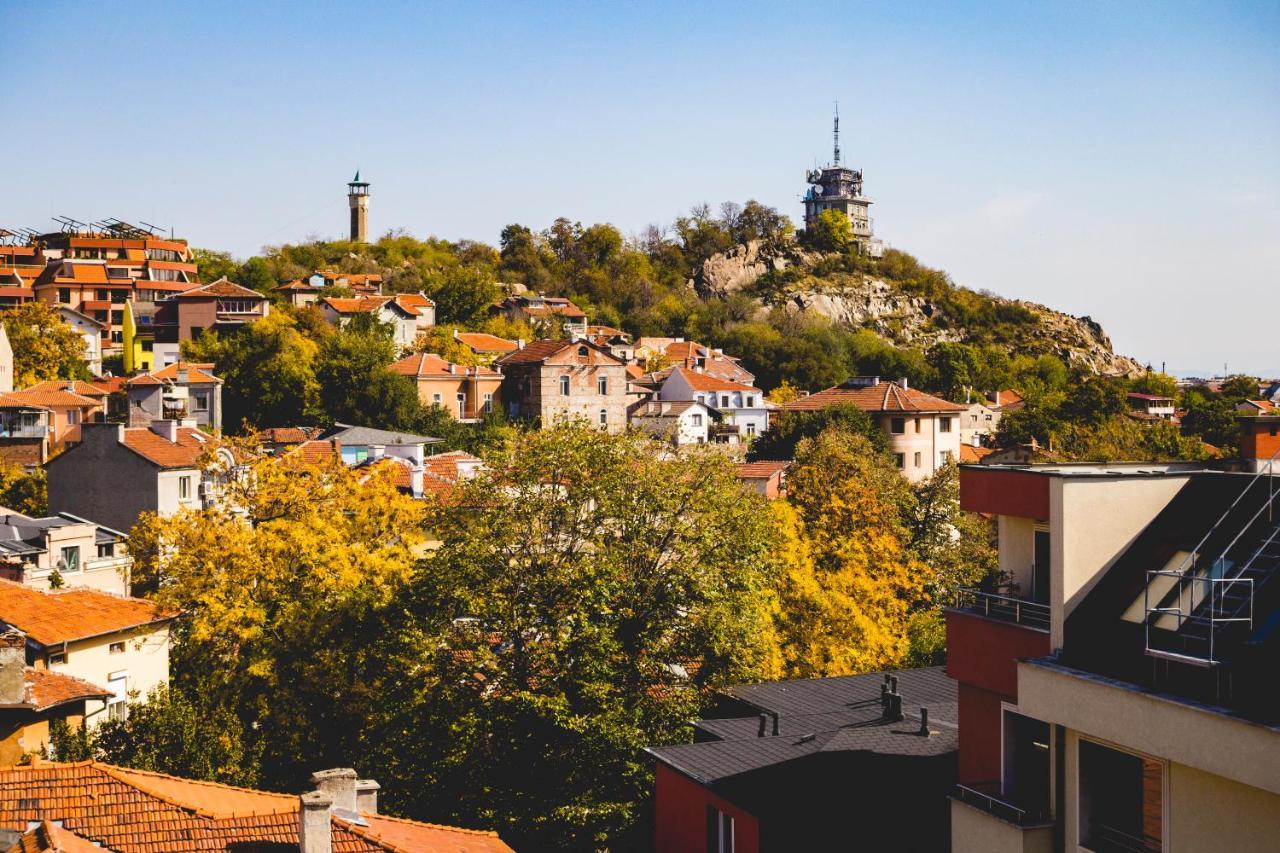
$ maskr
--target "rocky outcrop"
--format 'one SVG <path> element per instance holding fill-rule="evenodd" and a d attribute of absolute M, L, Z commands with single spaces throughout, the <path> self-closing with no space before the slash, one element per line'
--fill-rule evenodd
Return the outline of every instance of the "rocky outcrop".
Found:
<path fill-rule="evenodd" d="M 806 250 L 793 242 L 765 243 L 756 240 L 708 259 L 688 283 L 703 299 L 720 298 L 750 290 L 765 273 L 793 270 L 795 281 L 787 286 L 785 293 L 773 294 L 771 302 L 790 311 L 818 314 L 846 326 L 868 328 L 898 345 L 925 348 L 939 342 L 960 342 L 980 337 L 976 332 L 953 324 L 933 322 L 941 309 L 927 299 L 907 292 L 893 282 L 854 273 L 811 274 L 824 255 Z M 1067 315 L 1036 303 L 990 296 L 997 301 L 1017 305 L 1033 313 L 1039 322 L 1020 327 L 1017 340 L 1009 345 L 1010 351 L 1022 354 L 1052 354 L 1077 367 L 1104 375 L 1139 375 L 1145 368 L 1133 359 L 1116 354 L 1102 327 L 1090 318 Z"/>

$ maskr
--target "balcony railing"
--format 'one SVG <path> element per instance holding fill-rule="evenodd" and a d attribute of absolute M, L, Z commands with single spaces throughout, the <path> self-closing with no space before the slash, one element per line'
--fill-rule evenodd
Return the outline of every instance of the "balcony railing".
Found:
<path fill-rule="evenodd" d="M 971 588 L 962 588 L 957 592 L 955 608 L 981 614 L 988 617 L 1040 629 L 1048 629 L 1050 625 L 1050 607 L 1046 604 L 1009 596 L 986 592 Z"/>
<path fill-rule="evenodd" d="M 44 438 L 48 433 L 48 427 L 45 425 L 28 425 L 16 424 L 12 425 L 0 424 L 0 438 Z"/>
<path fill-rule="evenodd" d="M 1089 848 L 1100 853 L 1158 853 L 1163 848 L 1160 839 L 1147 836 L 1136 836 L 1104 823 L 1094 822 L 1089 827 Z"/>
<path fill-rule="evenodd" d="M 1043 809 L 1030 809 L 1008 802 L 998 791 L 998 785 L 991 785 L 991 791 L 981 790 L 978 786 L 957 785 L 952 793 L 953 798 L 1006 822 L 1022 827 L 1041 826 L 1051 822 L 1047 811 Z"/>

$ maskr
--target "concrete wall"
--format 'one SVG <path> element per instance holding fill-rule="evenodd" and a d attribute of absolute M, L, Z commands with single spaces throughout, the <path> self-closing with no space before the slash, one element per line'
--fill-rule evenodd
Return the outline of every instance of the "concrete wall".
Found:
<path fill-rule="evenodd" d="M 1169 767 L 1169 828 L 1167 849 L 1173 851 L 1199 851 L 1220 850 L 1235 853 L 1259 853 L 1276 850 L 1280 845 L 1280 796 L 1176 763 Z"/>
<path fill-rule="evenodd" d="M 158 468 L 118 443 L 123 425 L 111 424 L 88 424 L 82 430 L 83 441 L 47 464 L 49 505 L 50 512 L 68 512 L 118 530 L 129 531 L 142 511 L 155 511 L 159 505 L 157 477 Z"/>
<path fill-rule="evenodd" d="M 1062 648 L 1065 620 L 1112 564 L 1187 482 L 1189 476 L 1166 475 L 1159 477 L 1105 477 L 1091 476 L 1050 478 L 1051 577 L 1050 581 L 1051 643 L 1053 648 Z"/>
<path fill-rule="evenodd" d="M 109 688 L 111 675 L 126 674 L 125 690 L 143 700 L 153 687 L 168 682 L 170 637 L 168 624 L 143 629 L 124 631 L 69 644 L 65 663 L 50 665 L 49 670 L 83 679 L 99 687 Z M 86 722 L 91 726 L 97 726 L 106 716 L 105 712 L 91 713 L 103 703 L 94 702 Z M 110 652 L 111 643 L 124 642 L 124 652 Z"/>
<path fill-rule="evenodd" d="M 1025 829 L 1006 822 L 978 809 L 953 799 L 951 806 L 952 836 L 951 853 L 1052 853 L 1053 842 L 1052 826 L 1044 826 Z"/>
<path fill-rule="evenodd" d="M 999 569 L 1017 584 L 1019 593 L 1024 598 L 1030 598 L 1033 590 L 1034 543 L 1035 521 L 1028 518 L 1001 515 L 997 517 L 999 562 Z"/>
<path fill-rule="evenodd" d="M 439 404 L 455 419 L 459 419 L 457 395 L 463 393 L 466 397 L 463 419 L 477 419 L 483 417 L 484 394 L 492 394 L 492 411 L 497 412 L 502 410 L 501 392 L 502 376 L 469 377 L 460 373 L 457 377 L 441 378 L 418 378 L 417 384 L 420 401 L 426 405 Z M 434 399 L 439 394 L 439 400 Z"/>
<path fill-rule="evenodd" d="M 910 481 L 917 482 L 930 476 L 943 464 L 942 453 L 949 453 L 951 460 L 958 461 L 960 442 L 960 420 L 957 412 L 946 415 L 929 414 L 877 415 L 876 420 L 889 437 L 890 453 L 903 455 L 903 472 Z M 894 434 L 892 430 L 893 420 L 900 417 L 904 420 L 904 433 Z M 946 418 L 950 423 L 950 432 L 942 432 L 942 422 Z M 919 464 L 915 459 L 919 453 Z"/>

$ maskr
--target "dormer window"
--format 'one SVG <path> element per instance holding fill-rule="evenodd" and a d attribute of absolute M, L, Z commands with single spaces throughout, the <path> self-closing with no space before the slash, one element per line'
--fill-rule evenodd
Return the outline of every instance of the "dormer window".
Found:
<path fill-rule="evenodd" d="M 586 346 L 580 346 L 578 349 L 578 355 L 581 357 L 589 357 L 589 348 Z"/>

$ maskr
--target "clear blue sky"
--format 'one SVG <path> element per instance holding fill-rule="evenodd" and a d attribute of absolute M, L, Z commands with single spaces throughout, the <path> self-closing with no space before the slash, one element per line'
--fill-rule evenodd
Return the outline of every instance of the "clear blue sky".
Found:
<path fill-rule="evenodd" d="M 962 5 L 751 3 L 542 4 L 269 2 L 70 2 L 0 3 L 0 101 L 7 165 L 0 224 L 49 227 L 51 215 L 142 220 L 168 226 L 197 244 L 247 256 L 264 244 L 343 234 L 346 224 L 345 183 L 358 166 L 372 185 L 371 228 L 494 242 L 507 222 L 543 228 L 557 216 L 613 223 L 627 233 L 670 220 L 694 203 L 756 198 L 799 218 L 804 169 L 829 157 L 831 100 L 840 98 L 845 158 L 864 169 L 879 236 L 968 285 L 1094 317 L 1110 332 L 1118 350 L 1179 370 L 1280 370 L 1280 3 L 989 3 Z"/>

